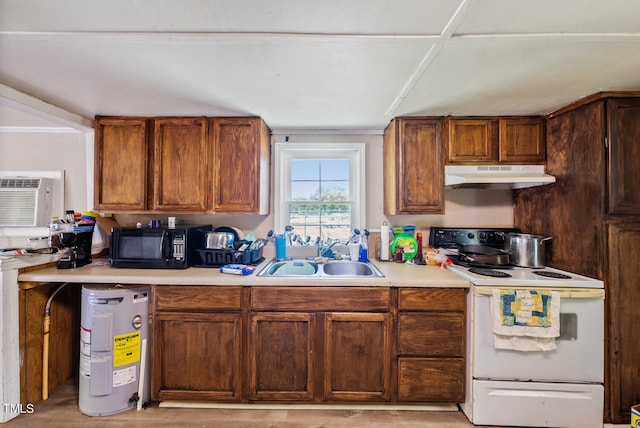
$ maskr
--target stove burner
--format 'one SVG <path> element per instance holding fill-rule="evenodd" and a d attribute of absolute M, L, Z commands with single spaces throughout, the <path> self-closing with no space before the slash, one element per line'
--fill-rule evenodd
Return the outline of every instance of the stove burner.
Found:
<path fill-rule="evenodd" d="M 561 273 L 549 271 L 534 271 L 531 273 L 544 277 L 558 279 L 571 279 L 571 276 Z"/>
<path fill-rule="evenodd" d="M 470 267 L 469 272 L 484 276 L 496 277 L 497 278 L 507 278 L 511 277 L 511 275 L 505 272 L 495 270 L 491 269 L 481 268 L 471 268 Z"/>

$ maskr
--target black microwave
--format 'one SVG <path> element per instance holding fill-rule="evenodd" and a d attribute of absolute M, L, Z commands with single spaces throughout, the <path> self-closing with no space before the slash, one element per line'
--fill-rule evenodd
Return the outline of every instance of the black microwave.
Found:
<path fill-rule="evenodd" d="M 199 261 L 198 249 L 206 248 L 207 233 L 212 231 L 211 225 L 172 228 L 159 228 L 113 227 L 110 239 L 110 263 L 112 267 L 154 269 L 186 269 Z"/>

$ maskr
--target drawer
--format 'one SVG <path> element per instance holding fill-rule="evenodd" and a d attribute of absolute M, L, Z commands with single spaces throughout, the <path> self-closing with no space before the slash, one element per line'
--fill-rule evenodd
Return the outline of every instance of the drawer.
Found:
<path fill-rule="evenodd" d="M 259 310 L 263 311 L 274 310 L 331 311 L 347 311 L 351 312 L 370 311 L 389 311 L 389 288 L 339 287 L 253 287 L 252 292 L 252 310 Z"/>
<path fill-rule="evenodd" d="M 460 357 L 464 356 L 465 341 L 465 331 L 464 314 L 459 312 L 443 313 L 400 313 L 398 323 L 398 355 L 434 356 L 449 356 Z"/>
<path fill-rule="evenodd" d="M 222 310 L 235 311 L 239 311 L 241 306 L 241 287 L 199 286 L 182 285 L 180 286 L 170 286 L 156 285 L 154 288 L 154 309 L 161 311 L 165 310 L 170 311 L 180 311 L 184 312 L 189 311 L 218 311 Z"/>
<path fill-rule="evenodd" d="M 465 298 L 467 289 L 463 288 L 400 288 L 398 298 L 398 310 L 405 310 L 434 311 L 465 311 Z"/>
<path fill-rule="evenodd" d="M 460 403 L 464 401 L 465 397 L 464 384 L 465 386 L 464 359 L 460 358 L 399 358 L 398 363 L 398 401 L 438 402 L 443 403 Z"/>

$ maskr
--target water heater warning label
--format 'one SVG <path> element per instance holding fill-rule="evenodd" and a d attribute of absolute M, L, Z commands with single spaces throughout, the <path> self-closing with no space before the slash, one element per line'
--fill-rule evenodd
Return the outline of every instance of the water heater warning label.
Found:
<path fill-rule="evenodd" d="M 136 332 L 114 336 L 114 367 L 124 366 L 139 361 L 140 357 L 140 331 Z"/>

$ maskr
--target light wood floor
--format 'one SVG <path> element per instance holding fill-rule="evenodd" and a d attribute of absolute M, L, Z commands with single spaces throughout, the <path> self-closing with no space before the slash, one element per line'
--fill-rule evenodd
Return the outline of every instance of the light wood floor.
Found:
<path fill-rule="evenodd" d="M 214 427 L 235 428 L 319 428 L 323 427 L 332 428 L 432 428 L 469 428 L 474 427 L 460 411 L 431 412 L 423 411 L 320 410 L 261 410 L 198 409 L 160 408 L 156 402 L 144 411 L 132 410 L 106 417 L 90 417 L 81 413 L 77 405 L 78 395 L 77 380 L 72 380 L 51 392 L 48 400 L 34 403 L 34 413 L 24 414 L 2 425 L 2 428 L 32 428 L 36 427 L 51 428 L 100 428 L 104 427 L 151 428 L 187 427 L 200 428 Z M 605 424 L 604 428 L 621 428 L 629 425 L 615 425 Z"/>
<path fill-rule="evenodd" d="M 77 404 L 78 396 L 77 381 L 71 381 L 51 392 L 48 400 L 34 403 L 34 412 L 30 414 L 23 414 L 1 426 L 5 428 L 31 428 L 35 427 L 52 428 L 114 427 L 143 428 L 192 427 L 257 428 L 263 427 L 284 428 L 305 428 L 309 427 L 354 428 L 364 427 L 371 428 L 412 428 L 416 427 L 461 428 L 473 428 L 462 412 L 389 411 L 348 410 L 252 410 L 159 408 L 157 403 L 142 411 L 132 410 L 106 417 L 90 417 L 81 413 Z"/>

